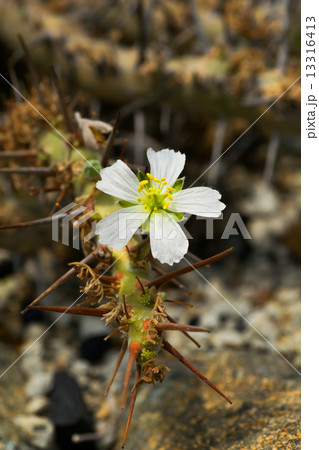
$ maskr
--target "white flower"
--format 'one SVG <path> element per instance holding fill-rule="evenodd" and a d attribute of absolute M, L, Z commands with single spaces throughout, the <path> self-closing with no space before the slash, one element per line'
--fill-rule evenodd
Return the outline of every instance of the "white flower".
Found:
<path fill-rule="evenodd" d="M 115 249 L 122 249 L 132 237 L 139 227 L 149 231 L 152 255 L 162 263 L 172 264 L 180 261 L 188 250 L 188 240 L 183 230 L 177 222 L 182 219 L 184 213 L 194 214 L 198 216 L 209 217 L 219 217 L 225 206 L 220 200 L 221 196 L 218 191 L 205 187 L 196 187 L 182 190 L 183 179 L 177 179 L 185 166 L 185 155 L 168 149 L 157 152 L 150 148 L 146 150 L 151 172 L 146 174 L 139 172 L 137 177 L 126 164 L 119 160 L 111 166 L 101 170 L 100 175 L 102 179 L 96 183 L 97 188 L 106 193 L 121 199 L 119 203 L 123 208 L 105 217 L 97 224 L 96 232 L 99 236 L 100 243 L 108 245 Z"/>

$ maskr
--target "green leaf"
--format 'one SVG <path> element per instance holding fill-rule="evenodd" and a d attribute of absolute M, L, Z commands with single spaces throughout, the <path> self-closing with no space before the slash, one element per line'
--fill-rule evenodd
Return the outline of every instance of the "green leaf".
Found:
<path fill-rule="evenodd" d="M 134 204 L 124 200 L 120 200 L 119 202 L 118 200 L 118 204 L 122 207 L 125 208 L 133 206 L 137 206 Z"/>
<path fill-rule="evenodd" d="M 83 167 L 83 172 L 86 177 L 90 179 L 97 179 L 102 168 L 100 162 L 97 160 L 88 160 L 85 164 L 84 169 Z"/>
<path fill-rule="evenodd" d="M 137 176 L 137 177 L 140 182 L 144 180 L 148 180 L 148 179 L 147 175 L 143 172 L 142 171 L 138 171 Z"/>
<path fill-rule="evenodd" d="M 174 190 L 175 193 L 180 191 L 183 188 L 185 177 L 177 179 L 173 186 L 172 186 Z"/>

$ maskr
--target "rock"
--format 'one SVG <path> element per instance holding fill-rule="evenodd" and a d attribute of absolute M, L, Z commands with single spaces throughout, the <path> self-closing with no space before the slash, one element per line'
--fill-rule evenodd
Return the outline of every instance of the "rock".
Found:
<path fill-rule="evenodd" d="M 39 449 L 48 449 L 52 443 L 53 439 L 54 429 L 53 425 L 48 418 L 40 417 L 33 415 L 19 415 L 14 418 L 14 423 L 18 429 L 22 437 L 26 443 L 32 445 L 32 448 Z"/>
<path fill-rule="evenodd" d="M 27 341 L 27 345 L 29 345 L 34 341 L 39 338 L 46 329 L 48 327 L 44 324 L 36 323 L 31 323 L 27 325 L 25 329 L 24 336 L 25 341 Z M 40 344 L 42 348 L 42 341 L 43 340 L 39 341 L 39 346 Z"/>
<path fill-rule="evenodd" d="M 81 388 L 84 388 L 88 386 L 90 377 L 90 366 L 88 362 L 86 360 L 82 359 L 77 359 L 79 360 L 75 360 L 73 364 L 69 367 L 69 371 L 72 376 L 74 376 Z"/>
<path fill-rule="evenodd" d="M 81 391 L 75 379 L 65 371 L 60 371 L 55 374 L 50 407 L 49 415 L 51 419 L 56 426 L 65 426 L 72 425 L 82 420 L 89 420 L 89 417 L 86 406 L 83 400 Z"/>
<path fill-rule="evenodd" d="M 51 402 L 49 410 L 49 416 L 55 426 L 56 436 L 56 441 L 59 447 L 64 449 L 69 449 L 73 448 L 72 437 L 74 435 L 92 433 L 94 432 L 93 422 L 83 399 L 81 390 L 75 379 L 65 371 L 60 371 L 55 374 L 53 391 L 51 397 Z M 83 443 L 83 447 L 76 443 L 76 448 L 81 449 L 92 450 L 96 450 L 95 442 L 91 440 Z"/>
<path fill-rule="evenodd" d="M 274 322 L 273 318 L 269 317 L 266 312 L 262 309 L 263 310 L 256 310 L 251 313 L 248 317 L 250 324 L 258 330 L 264 337 L 273 342 L 275 341 L 277 337 L 279 332 L 275 322 Z M 251 332 L 252 336 L 256 335 L 257 339 L 261 339 L 252 327 L 250 327 L 249 330 Z"/>
<path fill-rule="evenodd" d="M 52 386 L 53 380 L 53 376 L 52 372 L 41 372 L 33 374 L 29 380 L 26 384 L 25 389 L 26 394 L 28 398 L 34 397 L 39 395 L 43 395 L 47 394 L 50 390 Z"/>
<path fill-rule="evenodd" d="M 21 358 L 21 365 L 24 373 L 30 377 L 37 373 L 42 373 L 44 369 L 43 368 L 43 356 L 44 351 L 43 347 L 44 343 L 43 338 L 40 337 L 46 328 L 44 324 L 33 323 L 29 323 L 26 328 L 25 333 L 23 345 L 21 347 L 21 353 L 24 352 L 23 358 Z"/>
<path fill-rule="evenodd" d="M 255 180 L 251 187 L 250 195 L 241 202 L 241 212 L 246 214 L 250 216 L 269 214 L 273 213 L 274 210 L 278 209 L 279 203 L 278 196 L 273 187 L 268 185 L 262 180 Z"/>
<path fill-rule="evenodd" d="M 26 412 L 30 414 L 39 415 L 43 414 L 48 408 L 49 404 L 49 400 L 47 397 L 40 395 L 37 396 L 32 398 L 27 404 L 26 408 Z"/>
<path fill-rule="evenodd" d="M 212 334 L 210 340 L 213 345 L 218 349 L 228 347 L 237 348 L 241 346 L 243 342 L 242 341 L 242 335 L 238 332 L 234 330 L 228 329 L 223 329 L 225 330 L 220 330 Z"/>
<path fill-rule="evenodd" d="M 277 355 L 270 351 L 264 352 L 243 350 L 239 351 L 227 350 L 216 354 L 199 353 L 191 358 L 193 363 L 228 396 L 233 400 L 232 406 L 227 403 L 181 364 L 171 359 L 165 362 L 172 370 L 163 383 L 152 387 L 143 386 L 138 393 L 136 405 L 125 450 L 131 450 L 142 447 L 149 450 L 183 450 L 200 449 L 237 450 L 248 449 L 253 450 L 283 448 L 293 450 L 300 448 L 300 382 L 299 375 Z M 124 418 L 118 440 L 118 449 L 123 436 Z"/>
<path fill-rule="evenodd" d="M 300 294 L 300 290 L 299 286 L 297 287 L 292 287 L 294 288 L 288 287 L 282 287 L 278 289 L 276 295 L 278 299 L 281 303 L 290 304 L 297 301 L 298 301 L 299 304 Z"/>

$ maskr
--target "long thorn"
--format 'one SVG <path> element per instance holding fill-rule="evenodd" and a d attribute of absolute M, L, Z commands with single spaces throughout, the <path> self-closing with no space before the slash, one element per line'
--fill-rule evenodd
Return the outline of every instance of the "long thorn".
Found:
<path fill-rule="evenodd" d="M 66 193 L 66 188 L 63 189 L 62 188 L 53 206 L 52 207 L 50 212 L 49 215 L 53 215 L 56 210 L 60 205 L 60 203 L 65 195 Z"/>
<path fill-rule="evenodd" d="M 122 450 L 125 446 L 125 444 L 127 437 L 134 409 L 136 399 L 138 388 L 135 388 L 133 392 L 131 400 L 129 413 L 127 421 L 124 435 L 122 445 Z M 138 381 L 140 377 L 141 371 L 140 367 L 138 364 L 137 367 L 135 377 L 135 386 Z"/>
<path fill-rule="evenodd" d="M 204 260 L 182 268 L 174 271 L 158 278 L 147 284 L 147 287 L 155 286 L 157 288 L 174 278 L 185 274 L 197 269 L 215 262 L 221 259 L 231 253 L 234 249 L 234 247 L 230 247 L 230 248 L 218 254 Z"/>
<path fill-rule="evenodd" d="M 60 190 L 60 186 L 50 186 L 44 187 L 46 186 L 40 187 L 35 187 L 31 186 L 29 190 L 29 195 L 34 196 L 39 194 L 43 194 L 45 192 L 53 192 L 58 191 Z"/>
<path fill-rule="evenodd" d="M 128 140 L 127 138 L 124 138 L 123 141 L 120 152 L 119 157 L 119 159 L 123 159 L 125 151 L 125 150 Z"/>
<path fill-rule="evenodd" d="M 32 84 L 36 92 L 39 103 L 43 105 L 44 104 L 43 99 L 43 97 L 39 88 L 39 83 L 38 76 L 33 64 L 29 51 L 28 47 L 23 38 L 22 35 L 18 34 L 18 38 L 24 52 L 26 62 L 30 73 Z"/>
<path fill-rule="evenodd" d="M 112 276 L 102 276 L 98 279 L 104 283 L 112 283 L 118 281 L 118 279 L 116 277 Z"/>
<path fill-rule="evenodd" d="M 129 344 L 129 356 L 125 375 L 123 393 L 122 405 L 122 409 L 124 409 L 126 401 L 127 394 L 130 376 L 133 368 L 134 363 L 141 348 L 141 344 L 135 341 L 134 341 Z"/>
<path fill-rule="evenodd" d="M 136 280 L 137 278 L 138 284 L 139 284 L 143 294 L 145 294 L 145 289 L 143 284 L 137 275 L 136 277 L 135 275 Z"/>
<path fill-rule="evenodd" d="M 181 331 L 200 332 L 206 332 L 210 333 L 212 331 L 211 330 L 194 326 L 189 325 L 185 324 L 173 323 L 158 323 L 155 328 L 159 331 L 163 330 L 174 330 Z"/>
<path fill-rule="evenodd" d="M 74 131 L 74 129 L 71 118 L 70 113 L 65 101 L 63 94 L 61 85 L 60 80 L 56 71 L 53 65 L 52 64 L 51 69 L 54 83 L 56 87 L 59 99 L 62 112 L 64 117 L 67 130 L 70 132 Z"/>
<path fill-rule="evenodd" d="M 28 309 L 32 309 L 36 310 L 53 312 L 60 313 L 64 313 L 78 315 L 94 316 L 101 317 L 109 312 L 110 310 L 106 308 L 96 308 L 78 307 L 44 306 L 39 306 L 33 305 L 35 306 L 29 306 Z"/>
<path fill-rule="evenodd" d="M 34 220 L 26 222 L 21 222 L 16 224 L 0 226 L 0 230 L 10 229 L 23 228 L 29 227 L 38 226 L 45 224 L 51 223 L 54 219 L 57 220 L 61 218 L 66 216 L 65 212 L 60 214 L 62 215 L 58 215 L 53 218 L 52 216 Z"/>
<path fill-rule="evenodd" d="M 190 370 L 200 378 L 214 390 L 221 396 L 229 403 L 232 404 L 232 401 L 224 394 L 213 384 L 197 369 L 185 358 L 170 344 L 164 339 L 163 340 L 163 348 L 182 363 Z"/>
<path fill-rule="evenodd" d="M 144 239 L 140 242 L 134 246 L 130 248 L 130 252 L 132 253 L 133 252 L 138 252 L 148 243 L 149 243 L 150 240 L 149 235 L 148 237 Z"/>
<path fill-rule="evenodd" d="M 174 300 L 170 299 L 166 299 L 163 301 L 170 303 L 179 304 L 184 306 L 193 307 L 193 305 L 182 301 Z"/>
<path fill-rule="evenodd" d="M 201 346 L 198 341 L 193 338 L 192 336 L 187 333 L 187 331 L 182 331 L 183 334 L 190 340 L 199 348 L 201 347 Z M 166 314 L 167 319 L 171 322 L 171 323 L 176 324 L 176 322 L 170 315 Z"/>
<path fill-rule="evenodd" d="M 119 368 L 127 348 L 128 343 L 128 339 L 125 337 L 122 344 L 115 367 L 114 368 L 109 382 L 107 386 L 105 396 L 107 396 L 109 392 L 114 380 Z"/>
<path fill-rule="evenodd" d="M 37 175 L 41 175 L 45 176 L 53 174 L 56 172 L 53 168 L 49 167 L 20 167 L 16 168 L 0 168 L 0 173 L 7 174 L 20 174 Z"/>
<path fill-rule="evenodd" d="M 11 57 L 10 57 L 7 64 L 8 68 L 8 72 L 11 80 L 11 82 L 14 88 L 13 90 L 14 96 L 16 103 L 22 103 L 23 100 L 22 99 L 18 92 L 21 92 L 21 89 L 14 65 L 14 64 Z"/>
<path fill-rule="evenodd" d="M 167 275 L 167 272 L 166 272 L 162 269 L 153 264 L 152 265 L 152 269 L 160 275 L 165 276 L 163 275 Z M 171 279 L 170 281 L 175 285 L 181 289 L 185 290 L 187 293 L 187 290 L 185 286 L 177 280 L 175 279 Z"/>
<path fill-rule="evenodd" d="M 127 307 L 126 301 L 126 297 L 127 296 L 123 295 L 123 305 L 125 314 L 127 319 L 131 318 L 130 317 Z"/>
<path fill-rule="evenodd" d="M 12 151 L 1 151 L 0 154 L 0 159 L 7 159 L 26 158 L 33 157 L 31 158 L 37 157 L 37 153 L 35 151 L 29 150 L 16 150 Z"/>
<path fill-rule="evenodd" d="M 110 135 L 108 139 L 102 156 L 101 163 L 102 168 L 107 166 L 112 150 L 115 136 L 117 132 L 119 124 L 120 118 L 120 112 L 117 112 L 114 125 Z"/>
<path fill-rule="evenodd" d="M 72 268 L 68 271 L 62 276 L 57 280 L 39 296 L 33 301 L 23 310 L 22 309 L 21 314 L 23 314 L 31 307 L 37 304 L 38 303 L 49 294 L 58 287 L 66 281 L 73 275 L 77 273 L 75 268 Z M 82 261 L 81 259 L 81 263 L 86 264 L 88 264 L 94 262 L 95 258 L 95 252 L 94 252 L 85 257 Z"/>

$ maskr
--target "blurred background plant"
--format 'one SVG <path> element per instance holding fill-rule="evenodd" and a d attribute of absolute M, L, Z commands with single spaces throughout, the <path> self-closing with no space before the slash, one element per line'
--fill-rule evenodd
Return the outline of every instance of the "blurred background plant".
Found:
<path fill-rule="evenodd" d="M 187 154 L 186 187 L 203 174 L 195 185 L 211 185 L 222 193 L 226 206 L 223 219 L 214 222 L 214 240 L 206 240 L 206 223 L 191 217 L 186 226 L 195 239 L 190 241 L 190 251 L 203 259 L 234 244 L 237 252 L 203 273 L 214 289 L 195 273 L 186 276 L 182 286 L 170 285 L 169 297 L 178 299 L 182 295 L 197 307 L 181 309 L 172 305 L 174 315 L 181 322 L 210 328 L 214 332 L 199 339 L 203 350 L 195 357 L 192 347 L 184 346 L 184 337 L 172 333 L 171 342 L 196 361 L 223 389 L 232 385 L 231 396 L 239 400 L 229 409 L 192 381 L 170 361 L 164 363 L 175 370 L 166 377 L 172 380 L 145 392 L 137 405 L 137 424 L 132 423 L 131 448 L 174 448 L 256 448 L 281 445 L 294 449 L 299 447 L 298 420 L 299 381 L 296 373 L 217 292 L 221 293 L 275 348 L 299 370 L 300 150 L 299 132 L 300 76 L 300 4 L 296 1 L 204 0 L 72 1 L 0 1 L 1 83 L 0 126 L 1 226 L 47 217 L 72 201 L 89 207 L 95 180 L 78 151 L 94 164 L 124 157 L 134 169 L 146 167 L 145 149 L 173 148 Z M 1 378 L 0 446 L 14 448 L 117 448 L 124 421 L 118 416 L 118 401 L 123 373 L 106 402 L 102 395 L 117 356 L 120 339 L 104 344 L 105 327 L 93 318 L 64 317 Z M 18 312 L 67 270 L 67 262 L 83 259 L 83 252 L 51 240 L 50 221 L 40 226 L 0 231 L 1 367 L 3 372 L 56 318 L 35 310 L 21 317 Z M 65 305 L 76 299 L 79 285 L 73 279 L 48 297 L 46 305 Z M 239 233 L 224 241 L 221 237 L 231 213 L 239 212 L 252 238 L 246 241 Z M 100 439 L 71 444 L 71 437 L 82 432 L 104 434 Z M 74 406 L 63 416 L 60 398 L 70 395 Z M 187 409 L 187 421 L 173 421 L 172 403 L 180 414 Z M 113 206 L 102 203 L 93 207 L 102 215 Z M 172 389 L 177 390 L 177 399 L 169 396 Z M 272 106 L 250 129 L 251 124 Z M 204 419 L 214 416 L 212 424 Z M 5 78 L 18 90 L 12 90 Z"/>

